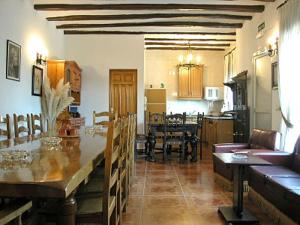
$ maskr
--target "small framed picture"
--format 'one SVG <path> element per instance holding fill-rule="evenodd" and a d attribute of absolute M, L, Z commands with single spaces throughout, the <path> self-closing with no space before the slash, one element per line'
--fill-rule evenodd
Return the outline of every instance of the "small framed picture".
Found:
<path fill-rule="evenodd" d="M 6 65 L 6 78 L 9 79 L 17 81 L 20 81 L 21 60 L 21 46 L 9 40 L 7 40 L 7 46 Z"/>
<path fill-rule="evenodd" d="M 272 78 L 272 89 L 277 89 L 278 87 L 278 62 L 275 62 L 271 64 Z"/>
<path fill-rule="evenodd" d="M 43 76 L 43 69 L 39 67 L 35 66 L 33 66 L 32 75 L 32 95 L 37 96 L 42 96 L 42 92 Z"/>

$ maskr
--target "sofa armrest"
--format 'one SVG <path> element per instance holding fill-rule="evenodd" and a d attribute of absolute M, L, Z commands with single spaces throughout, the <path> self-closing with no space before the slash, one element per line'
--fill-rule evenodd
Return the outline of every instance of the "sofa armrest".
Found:
<path fill-rule="evenodd" d="M 273 152 L 268 152 L 256 153 L 255 155 L 267 161 L 272 163 L 274 165 L 278 165 L 288 167 L 292 160 L 292 153 L 290 153 L 279 151 L 275 151 Z"/>
<path fill-rule="evenodd" d="M 212 149 L 214 153 L 228 153 L 232 151 L 230 150 L 239 149 L 248 149 L 249 147 L 248 143 L 224 143 L 220 144 L 213 144 L 213 148 Z"/>

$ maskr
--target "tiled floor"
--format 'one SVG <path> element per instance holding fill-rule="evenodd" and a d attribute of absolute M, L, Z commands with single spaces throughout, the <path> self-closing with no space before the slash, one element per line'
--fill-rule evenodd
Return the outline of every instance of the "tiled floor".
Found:
<path fill-rule="evenodd" d="M 225 192 L 214 182 L 214 178 L 212 166 L 211 156 L 207 156 L 204 160 L 193 163 L 180 164 L 174 160 L 168 163 L 159 162 L 155 163 L 147 162 L 141 159 L 136 162 L 135 167 L 135 175 L 133 178 L 133 184 L 131 189 L 128 207 L 126 212 L 123 217 L 123 225 L 206 225 L 204 224 L 214 225 L 224 224 L 222 218 L 218 215 L 217 210 L 219 205 L 231 205 L 231 193 Z M 245 204 L 259 219 L 261 225 L 271 225 L 268 218 L 249 202 L 246 200 Z"/>

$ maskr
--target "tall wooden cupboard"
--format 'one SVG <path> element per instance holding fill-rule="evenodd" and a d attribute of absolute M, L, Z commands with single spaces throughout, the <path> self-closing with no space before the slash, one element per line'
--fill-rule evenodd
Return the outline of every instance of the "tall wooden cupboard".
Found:
<path fill-rule="evenodd" d="M 51 87 L 56 87 L 56 86 L 60 79 L 63 79 L 65 83 L 69 82 L 71 87 L 70 94 L 74 99 L 73 105 L 80 105 L 80 101 L 81 81 L 81 70 L 77 63 L 75 61 L 55 60 L 48 60 L 47 63 L 47 73 L 50 81 Z"/>

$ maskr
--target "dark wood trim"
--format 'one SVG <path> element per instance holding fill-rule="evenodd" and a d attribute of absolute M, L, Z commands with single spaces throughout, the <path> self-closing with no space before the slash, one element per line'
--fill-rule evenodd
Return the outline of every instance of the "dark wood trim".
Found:
<path fill-rule="evenodd" d="M 49 21 L 65 21 L 98 20 L 121 20 L 142 19 L 167 18 L 179 18 L 202 17 L 206 18 L 223 19 L 247 20 L 251 20 L 253 16 L 243 15 L 219 14 L 195 13 L 166 13 L 168 14 L 160 13 L 151 13 L 149 14 L 128 14 L 106 15 L 73 15 L 65 16 L 47 17 L 48 22 Z"/>
<path fill-rule="evenodd" d="M 203 27 L 222 28 L 240 28 L 244 25 L 241 23 L 230 23 L 208 22 L 203 22 L 183 21 L 161 21 L 157 22 L 143 22 L 121 23 L 117 23 L 95 24 L 67 24 L 57 25 L 56 27 L 57 29 L 84 28 L 94 28 L 115 27 L 136 27 L 147 26 L 166 27 L 174 26 L 181 27 L 188 27 L 199 26 Z"/>
<path fill-rule="evenodd" d="M 289 0 L 285 0 L 284 2 L 277 7 L 277 10 L 284 6 L 288 1 Z"/>
<path fill-rule="evenodd" d="M 93 30 L 64 30 L 64 34 L 67 35 L 142 35 L 153 34 L 160 35 L 158 34 L 169 35 L 167 34 L 176 35 L 216 35 L 235 36 L 236 34 L 236 32 L 158 32 L 152 31 L 154 32 L 142 31 L 113 31 Z"/>
<path fill-rule="evenodd" d="M 215 51 L 225 51 L 225 49 L 221 48 L 203 48 L 189 47 L 191 48 L 187 47 L 146 47 L 146 50 L 198 50 Z"/>
<path fill-rule="evenodd" d="M 208 41 L 221 42 L 234 42 L 237 40 L 235 39 L 221 39 L 205 38 L 195 39 L 179 38 L 146 38 L 143 40 L 148 41 L 183 41 L 196 42 L 200 42 L 204 41 L 204 42 Z"/>
<path fill-rule="evenodd" d="M 194 10 L 198 9 L 203 10 L 224 11 L 241 12 L 263 12 L 266 6 L 262 5 L 239 5 L 217 4 L 35 4 L 34 7 L 35 10 L 46 11 L 57 11 L 80 10 Z"/>
<path fill-rule="evenodd" d="M 195 47 L 200 46 L 217 47 L 228 47 L 231 45 L 226 43 L 222 44 L 216 44 L 200 43 L 184 43 L 168 42 L 145 42 L 145 45 L 153 45 L 170 46 L 186 46 Z"/>

